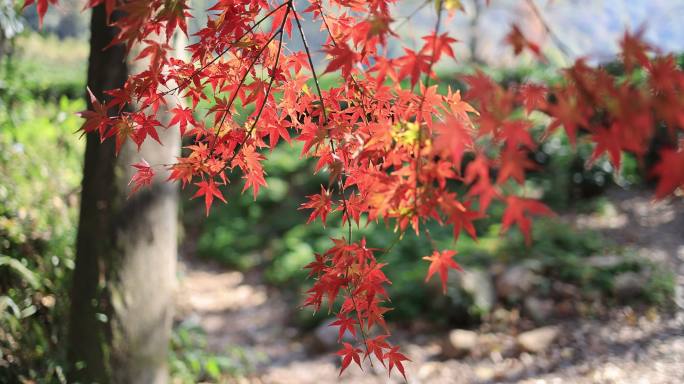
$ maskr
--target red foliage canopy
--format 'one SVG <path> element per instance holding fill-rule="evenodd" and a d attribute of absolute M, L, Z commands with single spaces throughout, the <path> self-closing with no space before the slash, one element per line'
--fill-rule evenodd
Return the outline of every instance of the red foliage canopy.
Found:
<path fill-rule="evenodd" d="M 519 194 L 527 172 L 536 166 L 528 157 L 539 141 L 562 126 L 571 141 L 588 140 L 595 142 L 594 160 L 605 153 L 617 168 L 624 150 L 642 159 L 658 129 L 670 139 L 652 173 L 658 178 L 656 197 L 665 197 L 684 185 L 684 74 L 671 55 L 663 56 L 636 36 L 626 34 L 622 41 L 622 60 L 628 74 L 619 79 L 581 59 L 564 72 L 564 81 L 551 86 L 532 84 L 504 88 L 481 73 L 463 77 L 468 86 L 466 102 L 458 91 L 440 94 L 432 67 L 441 59 L 452 59 L 454 38 L 440 31 L 444 15 L 456 12 L 459 2 L 436 1 L 435 25 L 418 50 L 404 48 L 403 55 L 388 57 L 387 44 L 401 44 L 392 28 L 392 7 L 396 0 L 313 0 L 307 8 L 299 11 L 294 0 L 218 0 L 208 14 L 207 25 L 196 33 L 197 42 L 187 46 L 188 60 L 173 58 L 170 39 L 179 30 L 186 34 L 187 0 L 88 0 L 89 8 L 104 3 L 110 15 L 116 8 L 122 16 L 111 19 L 119 34 L 112 44 L 123 44 L 147 63 L 144 71 L 130 75 L 123 89 L 111 90 L 106 104 L 93 100 L 93 110 L 83 112 L 85 132 L 97 131 L 102 138 L 115 137 L 118 148 L 129 139 L 139 146 L 146 139 L 159 140 L 158 129 L 177 129 L 192 141 L 174 165 L 133 164 L 138 170 L 132 181 L 134 190 L 150 184 L 154 168 L 168 168 L 170 180 L 198 187 L 195 197 L 204 197 L 208 214 L 215 198 L 225 201 L 220 190 L 226 188 L 229 173 L 240 173 L 255 197 L 265 182 L 262 161 L 281 140 L 304 142 L 302 155 L 317 158 L 316 172 L 328 172 L 330 182 L 317 194 L 309 196 L 301 208 L 312 210 L 309 221 L 325 221 L 329 212 L 341 211 L 349 233 L 332 241 L 330 249 L 307 266 L 314 281 L 304 304 L 318 310 L 325 300 L 331 309 L 341 301 L 334 324 L 358 337 L 356 346 L 345 343 L 340 353 L 343 368 L 372 356 L 404 374 L 402 362 L 408 359 L 386 341 L 388 333 L 383 316 L 389 310 L 386 286 L 390 283 L 373 251 L 362 239 L 352 240 L 352 222 L 384 220 L 402 233 L 410 227 L 419 234 L 428 219 L 452 227 L 456 239 L 463 230 L 475 238 L 474 221 L 484 216 L 492 200 L 504 201 L 503 231 L 515 224 L 530 239 L 530 215 L 551 214 L 546 205 Z M 329 56 L 325 72 L 339 72 L 340 84 L 322 91 L 310 54 L 318 48 Z M 452 250 L 436 250 L 430 257 L 428 277 L 437 272 L 445 287 L 448 270 L 457 267 Z M 328 35 L 322 47 L 309 46 L 301 24 L 304 13 Z M 528 41 L 516 25 L 506 39 L 517 53 L 529 48 L 537 56 L 543 56 L 541 47 Z M 544 136 L 535 138 L 529 114 L 535 111 L 547 116 L 550 122 Z M 244 123 L 239 123 L 237 105 L 254 107 Z M 173 117 L 166 127 L 156 118 L 160 110 L 168 110 Z M 285 44 L 292 39 L 301 39 L 304 51 L 291 51 Z M 40 17 L 54 0 L 37 0 Z M 200 100 L 212 106 L 205 112 L 198 107 Z M 459 185 L 467 192 L 458 196 L 452 186 Z M 107 117 L 110 109 L 120 111 L 115 117 Z M 132 102 L 136 107 L 133 112 L 124 107 Z"/>

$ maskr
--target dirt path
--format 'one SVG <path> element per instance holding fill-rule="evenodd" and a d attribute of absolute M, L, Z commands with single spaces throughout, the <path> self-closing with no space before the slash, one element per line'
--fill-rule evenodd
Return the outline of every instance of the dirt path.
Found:
<path fill-rule="evenodd" d="M 680 307 L 675 314 L 660 314 L 653 311 L 638 315 L 627 308 L 619 308 L 612 311 L 607 320 L 573 319 L 557 324 L 560 330 L 559 336 L 553 346 L 539 354 L 494 352 L 475 358 L 439 360 L 439 336 L 423 336 L 395 335 L 413 361 L 407 367 L 408 383 L 475 383 L 498 382 L 525 383 L 651 383 L 674 384 L 684 382 L 684 313 Z M 401 383 L 400 377 L 394 374 L 389 379 L 384 367 L 364 365 L 364 372 L 354 366 L 338 378 L 338 361 L 332 353 L 312 352 L 310 345 L 297 335 L 297 330 L 287 325 L 295 307 L 283 293 L 260 284 L 258 277 L 229 271 L 208 265 L 184 264 L 183 293 L 179 306 L 181 317 L 194 321 L 207 332 L 209 347 L 218 353 L 233 345 L 240 345 L 250 353 L 266 355 L 267 359 L 257 366 L 257 373 L 246 381 L 256 383 Z M 607 195 L 615 210 L 606 215 L 564 216 L 579 226 L 600 231 L 616 241 L 636 248 L 640 256 L 664 264 L 677 273 L 677 302 L 683 306 L 684 268 L 684 201 L 680 200 L 652 204 L 648 193 L 616 191 Z M 500 335 L 504 341 L 509 335 Z"/>
<path fill-rule="evenodd" d="M 607 194 L 607 199 L 616 207 L 615 211 L 602 215 L 589 215 L 570 217 L 580 227 L 599 230 L 608 238 L 620 244 L 633 247 L 638 250 L 640 256 L 665 265 L 676 274 L 677 287 L 675 300 L 680 309 L 684 308 L 684 199 L 680 198 L 653 202 L 650 192 L 642 192 L 615 190 Z"/>

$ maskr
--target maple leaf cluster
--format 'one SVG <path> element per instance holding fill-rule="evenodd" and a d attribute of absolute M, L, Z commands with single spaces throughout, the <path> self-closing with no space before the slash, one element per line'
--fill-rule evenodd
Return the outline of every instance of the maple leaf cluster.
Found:
<path fill-rule="evenodd" d="M 390 309 L 386 304 L 389 300 L 385 287 L 391 283 L 382 270 L 384 264 L 377 261 L 374 255 L 375 250 L 366 247 L 365 238 L 356 243 L 351 243 L 346 239 L 332 239 L 334 245 L 325 254 L 315 254 L 315 260 L 305 267 L 310 270 L 309 277 L 316 278 L 313 286 L 308 290 L 304 306 L 311 306 L 317 312 L 326 300 L 330 312 L 337 301 L 342 301 L 336 315 L 337 319 L 329 325 L 340 327 L 338 340 L 342 340 L 346 332 L 357 339 L 360 333 L 364 350 L 353 347 L 350 343 L 343 342 L 344 348 L 337 352 L 342 358 L 341 374 L 352 361 L 361 366 L 360 353 L 364 353 L 363 360 L 374 356 L 384 366 L 388 364 L 390 373 L 394 366 L 405 376 L 404 368 L 401 362 L 409 359 L 397 351 L 398 347 L 390 345 L 386 340 L 390 333 L 383 316 Z M 373 326 L 377 326 L 383 331 L 378 335 L 372 336 Z"/>
<path fill-rule="evenodd" d="M 525 84 L 505 90 L 482 76 L 478 78 L 477 85 L 483 88 L 483 92 L 468 95 L 480 100 L 478 105 L 483 105 L 506 98 L 505 105 L 521 104 L 526 112 L 538 111 L 550 117 L 551 121 L 547 128 L 546 137 L 562 126 L 571 142 L 575 146 L 579 136 L 595 145 L 589 165 L 605 154 L 615 169 L 620 169 L 623 153 L 632 153 L 643 167 L 648 152 L 654 148 L 654 140 L 659 142 L 657 163 L 649 171 L 657 180 L 655 198 L 665 198 L 684 185 L 684 74 L 674 54 L 662 55 L 657 48 L 643 41 L 643 29 L 633 33 L 626 32 L 620 41 L 621 53 L 619 60 L 624 74 L 616 76 L 603 66 L 590 66 L 585 58 L 581 58 L 564 71 L 563 81 L 548 87 L 540 84 Z M 519 34 L 519 41 L 511 43 L 517 54 L 527 47 L 536 55 L 541 55 L 539 48 Z M 497 118 L 499 103 L 492 108 L 480 108 L 480 112 L 496 126 L 505 126 L 505 122 Z"/>
<path fill-rule="evenodd" d="M 255 198 L 265 183 L 263 162 L 270 151 L 281 142 L 302 141 L 302 156 L 316 158 L 315 172 L 327 172 L 330 181 L 302 204 L 301 209 L 311 210 L 309 222 L 320 219 L 324 225 L 330 213 L 340 212 L 349 234 L 333 240 L 330 248 L 307 266 L 314 281 L 304 304 L 318 310 L 325 304 L 336 314 L 341 338 L 347 331 L 356 339 L 339 350 L 344 371 L 351 363 L 373 358 L 405 375 L 402 361 L 409 360 L 386 340 L 391 336 L 383 317 L 389 309 L 386 287 L 391 283 L 374 253 L 362 239 L 354 242 L 352 228 L 368 221 L 385 221 L 401 233 L 411 229 L 420 235 L 429 220 L 452 227 L 455 239 L 463 232 L 476 239 L 474 221 L 484 217 L 494 199 L 506 204 L 501 230 L 505 231 L 515 224 L 530 242 L 531 216 L 553 214 L 543 203 L 518 194 L 528 172 L 538 167 L 529 158 L 541 139 L 562 126 L 573 143 L 581 137 L 596 143 L 593 159 L 606 153 L 617 167 L 624 150 L 643 157 L 659 126 L 672 138 L 653 171 L 659 179 L 656 196 L 669 195 L 684 184 L 684 153 L 680 139 L 684 122 L 684 75 L 672 56 L 662 56 L 634 35 L 623 38 L 623 61 L 629 74 L 645 73 L 622 80 L 581 60 L 565 72 L 565 80 L 553 86 L 534 84 L 503 87 L 481 73 L 465 77 L 468 102 L 458 90 L 439 93 L 433 68 L 440 59 L 454 59 L 453 38 L 441 32 L 442 16 L 460 9 L 460 2 L 436 1 L 436 22 L 418 49 L 405 48 L 400 56 L 387 56 L 388 43 L 401 44 L 392 26 L 392 0 L 313 0 L 301 11 L 294 0 L 219 0 L 209 9 L 206 26 L 197 32 L 195 42 L 187 46 L 188 59 L 175 58 L 169 41 L 176 30 L 186 34 L 187 0 L 89 0 L 88 7 L 104 4 L 119 34 L 111 44 L 123 44 L 147 64 L 142 72 L 130 75 L 123 88 L 106 91 L 106 103 L 91 96 L 91 109 L 81 114 L 86 120 L 81 130 L 116 140 L 117 152 L 129 139 L 139 147 L 147 139 L 159 141 L 159 129 L 177 129 L 188 142 L 174 165 L 134 164 L 138 171 L 131 181 L 135 190 L 152 183 L 153 167 L 168 168 L 169 180 L 196 187 L 195 198 L 203 197 L 208 215 L 215 199 L 221 200 L 233 172 L 244 179 L 243 191 L 250 189 Z M 445 291 L 449 269 L 459 270 L 453 250 L 436 250 L 428 257 L 427 280 L 437 273 Z M 314 49 L 327 53 L 326 73 L 339 72 L 341 83 L 323 91 L 311 58 Z M 308 45 L 302 26 L 304 14 L 328 36 L 320 48 Z M 519 28 L 507 37 L 516 51 L 531 49 L 539 56 L 542 48 L 525 41 Z M 543 137 L 535 137 L 529 114 L 536 111 L 551 119 Z M 305 49 L 295 52 L 286 45 L 295 38 L 302 41 Z M 164 110 L 172 116 L 165 126 L 156 117 Z M 46 0 L 40 0 L 39 14 L 44 15 Z M 206 112 L 197 106 L 202 102 L 211 106 Z M 172 95 L 189 103 L 168 101 Z"/>

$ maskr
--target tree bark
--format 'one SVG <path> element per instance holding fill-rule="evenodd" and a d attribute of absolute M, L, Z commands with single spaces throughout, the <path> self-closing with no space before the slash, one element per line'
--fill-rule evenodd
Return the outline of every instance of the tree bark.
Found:
<path fill-rule="evenodd" d="M 92 383 L 164 383 L 168 381 L 166 361 L 171 327 L 176 282 L 177 230 L 177 188 L 158 177 L 149 189 L 143 189 L 128 198 L 128 182 L 133 173 L 131 165 L 143 158 L 153 165 L 172 163 L 179 154 L 180 140 L 177 130 L 159 131 L 164 146 L 148 140 L 139 152 L 129 140 L 117 158 L 113 138 L 101 143 L 97 133 L 87 134 L 81 204 L 71 299 L 68 357 L 70 363 L 69 382 Z M 99 5 L 92 11 L 88 85 L 96 97 L 102 101 L 104 90 L 122 87 L 128 74 L 125 49 L 119 45 L 105 49 L 115 35 L 115 31 L 108 27 L 104 7 Z"/>

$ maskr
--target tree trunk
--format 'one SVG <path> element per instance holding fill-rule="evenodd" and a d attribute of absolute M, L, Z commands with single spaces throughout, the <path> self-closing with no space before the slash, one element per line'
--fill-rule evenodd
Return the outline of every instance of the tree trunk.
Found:
<path fill-rule="evenodd" d="M 116 157 L 113 138 L 101 143 L 97 133 L 87 134 L 81 206 L 71 298 L 68 357 L 70 364 L 70 382 L 93 383 L 164 383 L 168 381 L 166 362 L 171 327 L 176 280 L 175 274 L 177 250 L 177 188 L 159 176 L 150 188 L 141 190 L 128 198 L 128 182 L 133 173 L 131 165 L 143 158 L 153 165 L 172 163 L 179 152 L 180 140 L 177 130 L 159 131 L 164 147 L 148 140 L 139 153 L 130 140 Z M 114 31 L 107 26 L 104 6 L 93 8 L 91 23 L 91 47 L 87 84 L 98 99 L 103 99 L 103 91 L 122 86 L 128 74 L 125 49 L 120 46 L 104 49 L 114 36 Z"/>

